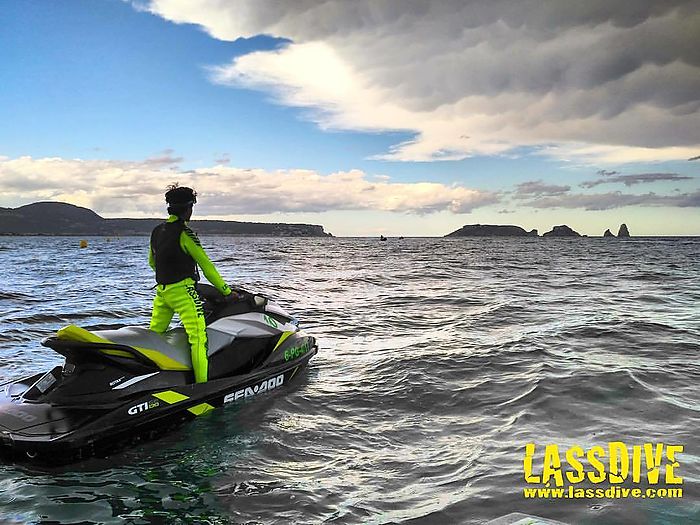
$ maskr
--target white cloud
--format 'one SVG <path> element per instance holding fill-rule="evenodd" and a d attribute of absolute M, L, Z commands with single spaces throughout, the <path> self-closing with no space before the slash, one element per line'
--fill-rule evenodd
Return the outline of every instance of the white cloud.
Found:
<path fill-rule="evenodd" d="M 148 9 L 173 22 L 199 24 L 214 37 L 225 40 L 264 34 L 290 39 L 293 43 L 278 50 L 250 53 L 211 70 L 216 82 L 270 91 L 283 104 L 308 108 L 310 117 L 326 128 L 366 130 L 403 130 L 416 133 L 414 138 L 378 156 L 388 159 L 422 161 L 504 153 L 522 145 L 542 149 L 543 154 L 598 163 L 616 163 L 686 159 L 697 154 L 700 143 L 700 11 L 697 0 L 675 0 L 630 2 L 539 2 L 535 0 L 450 1 L 426 2 L 421 0 L 383 1 L 305 0 L 281 3 L 268 0 L 151 0 Z"/>
<path fill-rule="evenodd" d="M 499 201 L 496 194 L 455 185 L 451 186 L 430 182 L 396 183 L 385 177 L 376 177 L 372 181 L 363 171 L 355 170 L 324 175 L 308 170 L 284 170 L 240 169 L 221 165 L 182 172 L 171 169 L 161 158 L 151 159 L 142 162 L 51 158 L 34 158 L 25 156 L 17 158 L 0 157 L 0 204 L 11 205 L 42 200 L 58 200 L 85 206 L 107 215 L 154 216 L 162 214 L 165 206 L 163 196 L 166 186 L 174 181 L 193 186 L 202 196 L 197 212 L 199 217 L 314 212 L 338 210 L 370 210 L 424 214 L 442 211 L 465 214 L 475 208 Z"/>

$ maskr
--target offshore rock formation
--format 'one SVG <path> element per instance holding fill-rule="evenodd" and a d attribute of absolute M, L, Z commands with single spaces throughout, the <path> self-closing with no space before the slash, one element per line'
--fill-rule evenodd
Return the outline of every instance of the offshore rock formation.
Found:
<path fill-rule="evenodd" d="M 622 223 L 618 231 L 617 237 L 627 238 L 631 236 L 628 229 L 625 223 Z"/>
<path fill-rule="evenodd" d="M 557 226 L 554 226 L 552 230 L 543 234 L 543 237 L 580 237 L 581 235 L 566 225 L 561 225 Z"/>
<path fill-rule="evenodd" d="M 611 229 L 606 229 L 603 235 L 603 237 L 613 237 L 614 239 L 615 235 L 609 230 Z"/>
<path fill-rule="evenodd" d="M 165 219 L 105 219 L 89 209 L 61 202 L 39 202 L 16 208 L 0 208 L 0 235 L 79 235 L 92 236 L 149 235 L 154 227 Z M 299 237 L 324 237 L 333 235 L 325 232 L 322 225 L 271 223 L 259 223 L 213 220 L 194 220 L 190 224 L 198 234 Z"/>
<path fill-rule="evenodd" d="M 466 225 L 459 229 L 445 236 L 448 237 L 490 237 L 494 236 L 503 237 L 537 237 L 539 232 L 535 229 L 527 231 L 521 227 L 512 225 L 489 225 L 473 224 L 471 225 Z"/>

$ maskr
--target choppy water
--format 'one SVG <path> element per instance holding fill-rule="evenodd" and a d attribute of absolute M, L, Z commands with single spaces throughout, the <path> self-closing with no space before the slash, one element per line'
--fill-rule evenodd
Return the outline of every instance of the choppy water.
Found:
<path fill-rule="evenodd" d="M 303 327 L 319 339 L 321 350 L 300 380 L 284 390 L 201 417 L 170 436 L 115 455 L 53 470 L 0 464 L 0 521 L 27 523 L 348 523 L 477 524 L 515 510 L 581 524 L 700 523 L 700 455 L 697 444 L 700 433 L 700 239 L 410 239 L 381 242 L 374 239 L 242 239 L 205 237 L 203 243 L 227 280 L 270 295 L 299 318 Z M 147 238 L 91 239 L 89 248 L 80 250 L 76 238 L 0 238 L 0 382 L 56 365 L 59 360 L 37 342 L 68 322 L 88 327 L 148 323 L 152 277 L 146 261 Z M 630 445 L 653 441 L 685 445 L 678 472 L 685 478 L 681 500 L 526 500 L 523 496 L 523 460 L 525 443 L 592 446 L 620 440 Z"/>

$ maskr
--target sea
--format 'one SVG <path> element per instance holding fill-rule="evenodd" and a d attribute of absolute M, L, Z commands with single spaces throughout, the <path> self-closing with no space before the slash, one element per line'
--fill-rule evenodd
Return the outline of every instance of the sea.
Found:
<path fill-rule="evenodd" d="M 574 524 L 700 524 L 700 238 L 388 238 L 244 238 L 211 236 L 200 239 L 226 281 L 271 297 L 299 320 L 301 328 L 318 339 L 319 352 L 290 385 L 196 418 L 174 432 L 113 454 L 59 467 L 0 463 L 0 524 L 482 524 L 515 511 Z M 61 358 L 39 342 L 67 324 L 98 328 L 148 324 L 154 283 L 147 261 L 147 237 L 87 238 L 88 246 L 81 249 L 77 237 L 0 237 L 0 384 L 61 364 Z M 594 482 L 596 457 L 610 476 L 610 443 L 617 443 L 615 464 L 622 483 Z M 599 497 L 582 489 L 616 487 L 654 491 L 648 497 Z M 557 474 L 580 495 L 526 497 L 526 488 L 559 488 Z M 570 483 L 566 475 L 579 473 L 565 454 L 578 450 L 585 480 Z M 640 451 L 639 479 L 633 480 L 635 445 Z"/>

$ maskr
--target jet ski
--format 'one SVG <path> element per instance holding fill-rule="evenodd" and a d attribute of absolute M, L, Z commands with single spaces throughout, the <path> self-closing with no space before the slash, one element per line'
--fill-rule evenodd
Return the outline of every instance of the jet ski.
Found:
<path fill-rule="evenodd" d="M 53 462 L 68 462 L 146 438 L 153 438 L 192 419 L 232 402 L 249 399 L 285 387 L 305 366 L 318 350 L 316 340 L 299 329 L 297 321 L 272 300 L 238 289 L 238 302 L 227 301 L 213 286 L 198 284 L 207 323 L 209 369 L 209 382 L 194 383 L 189 342 L 183 327 L 176 327 L 161 335 L 146 328 L 130 326 L 116 329 L 90 331 L 73 325 L 63 328 L 41 343 L 66 358 L 64 363 L 46 372 L 0 385 L 0 455 Z"/>

